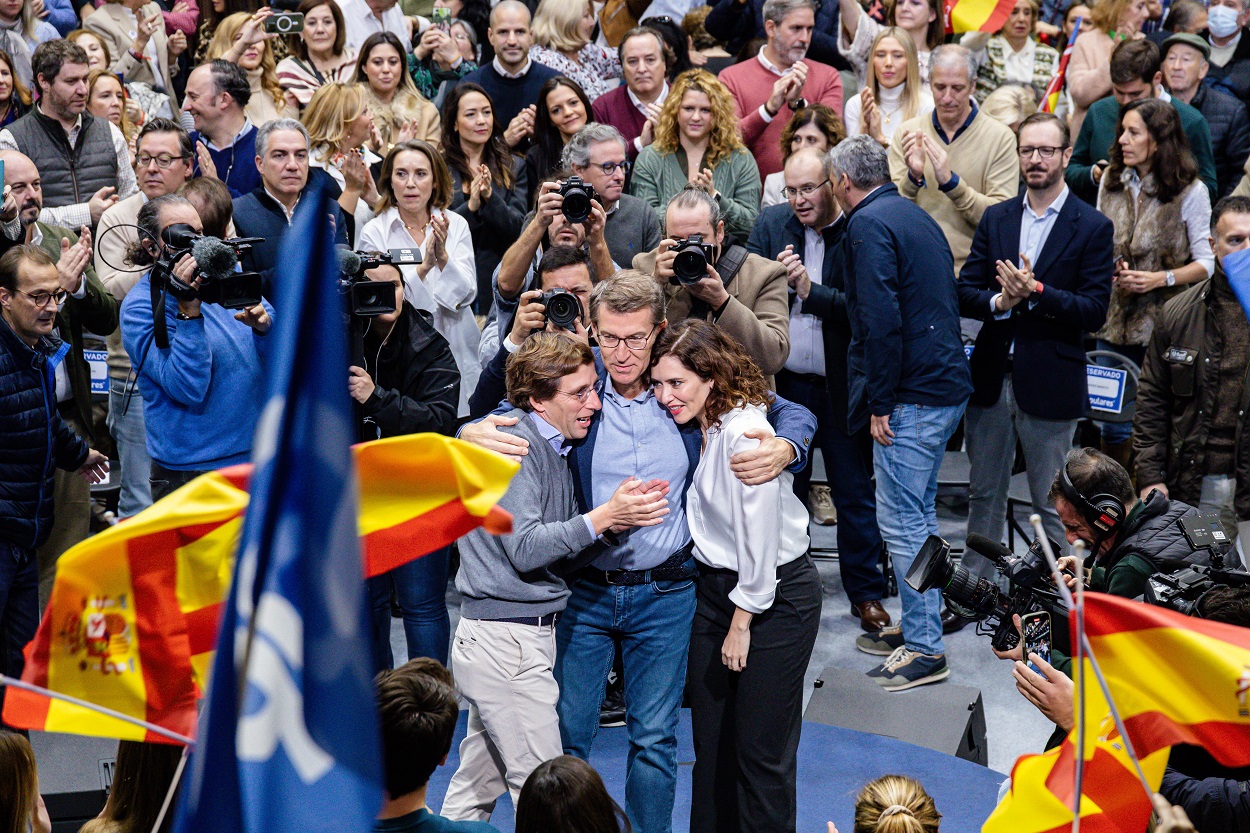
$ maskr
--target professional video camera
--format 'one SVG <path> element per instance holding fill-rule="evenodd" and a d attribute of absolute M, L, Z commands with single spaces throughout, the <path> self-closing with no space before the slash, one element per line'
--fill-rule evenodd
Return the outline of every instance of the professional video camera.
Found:
<path fill-rule="evenodd" d="M 556 326 L 571 332 L 576 332 L 576 325 L 582 314 L 583 310 L 580 300 L 572 293 L 563 289 L 553 289 L 543 294 L 537 301 L 545 306 L 545 319 Z"/>
<path fill-rule="evenodd" d="M 394 288 L 389 282 L 367 280 L 364 273 L 386 263 L 399 266 L 420 264 L 423 259 L 418 248 L 406 248 L 392 249 L 387 252 L 356 252 L 340 245 L 336 250 L 336 257 L 342 277 L 341 286 L 349 296 L 350 310 L 353 316 L 361 318 L 374 317 L 396 311 Z"/>
<path fill-rule="evenodd" d="M 713 243 L 704 243 L 702 234 L 693 234 L 687 239 L 676 238 L 672 250 L 676 252 L 673 267 L 675 282 L 681 285 L 694 285 L 707 276 L 707 266 L 715 261 L 716 248 Z"/>
<path fill-rule="evenodd" d="M 1012 617 L 1043 610 L 1066 618 L 1066 605 L 1051 581 L 1051 573 L 1038 539 L 1024 555 L 1017 555 L 997 542 L 972 532 L 967 538 L 967 547 L 991 560 L 1000 574 L 1007 578 L 1011 587 L 1010 593 L 1005 593 L 994 583 L 984 578 L 974 578 L 966 568 L 953 564 L 948 543 L 936 535 L 930 535 L 905 578 L 907 584 L 920 593 L 936 587 L 941 589 L 948 600 L 971 612 L 977 619 L 977 634 L 991 636 L 991 645 L 998 651 L 1009 651 L 1019 643 L 1019 636 Z M 1052 542 L 1052 552 L 1060 552 L 1060 547 Z"/>
<path fill-rule="evenodd" d="M 560 184 L 558 193 L 562 198 L 562 211 L 567 220 L 571 223 L 585 223 L 591 215 L 591 201 L 600 199 L 593 186 L 576 176 L 572 176 Z"/>
<path fill-rule="evenodd" d="M 230 309 L 243 309 L 255 306 L 261 302 L 261 278 L 256 272 L 236 272 L 240 257 L 250 250 L 255 243 L 263 242 L 264 238 L 233 238 L 225 240 L 197 233 L 189 224 L 178 223 L 168 226 L 160 233 L 165 246 L 152 271 L 153 291 L 166 290 L 180 301 L 198 300 Z M 173 267 L 188 252 L 195 259 L 197 266 L 195 276 L 199 281 L 199 287 L 195 288 L 173 276 Z"/>
<path fill-rule="evenodd" d="M 1143 598 L 1147 603 L 1170 609 L 1186 615 L 1193 615 L 1204 595 L 1215 587 L 1250 586 L 1250 573 L 1227 567 L 1226 557 L 1234 545 L 1228 538 L 1217 515 L 1206 514 L 1180 519 L 1179 525 L 1187 541 L 1196 552 L 1204 552 L 1209 563 L 1202 564 L 1189 560 L 1167 559 L 1159 565 L 1161 569 L 1147 580 Z"/>

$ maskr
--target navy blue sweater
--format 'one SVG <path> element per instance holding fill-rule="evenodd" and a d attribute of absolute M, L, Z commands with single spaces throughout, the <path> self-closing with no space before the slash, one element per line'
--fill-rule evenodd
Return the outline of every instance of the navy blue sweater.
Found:
<path fill-rule="evenodd" d="M 254 126 L 249 129 L 229 148 L 218 150 L 208 147 L 206 137 L 192 130 L 191 137 L 193 143 L 204 141 L 215 166 L 218 178 L 227 185 L 232 197 L 236 198 L 248 193 L 261 185 L 261 178 L 255 162 L 256 152 L 256 130 Z M 202 175 L 196 158 L 194 174 L 198 177 Z"/>
<path fill-rule="evenodd" d="M 480 85 L 491 98 L 496 118 L 502 129 L 506 129 L 511 121 L 526 107 L 537 102 L 540 90 L 545 81 L 560 74 L 555 70 L 532 61 L 526 74 L 522 79 L 509 79 L 499 74 L 491 63 L 487 63 L 462 78 L 461 83 L 469 82 Z"/>

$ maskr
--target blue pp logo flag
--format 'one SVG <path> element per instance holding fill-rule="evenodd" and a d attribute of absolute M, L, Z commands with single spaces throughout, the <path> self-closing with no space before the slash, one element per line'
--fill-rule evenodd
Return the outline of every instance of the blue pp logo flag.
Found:
<path fill-rule="evenodd" d="M 1246 315 L 1250 318 L 1250 249 L 1244 249 L 1229 254 L 1222 259 L 1221 264 L 1231 287 Z"/>
<path fill-rule="evenodd" d="M 356 487 L 350 448 L 354 432 L 345 379 L 348 351 L 324 188 L 314 183 L 303 196 L 283 247 L 268 365 L 270 380 L 254 447 L 255 468 L 234 577 L 226 604 L 205 708 L 177 821 L 177 833 L 367 832 L 383 800 L 380 745 L 373 694 L 370 625 L 356 525 Z"/>

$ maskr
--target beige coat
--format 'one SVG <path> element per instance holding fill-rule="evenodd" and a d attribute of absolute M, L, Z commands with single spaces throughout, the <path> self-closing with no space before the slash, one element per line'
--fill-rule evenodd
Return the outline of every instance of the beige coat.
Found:
<path fill-rule="evenodd" d="M 163 87 L 170 99 L 173 110 L 177 112 L 179 105 L 173 86 L 172 79 L 177 70 L 176 60 L 171 66 L 163 19 L 158 25 L 151 38 L 156 50 L 161 78 L 155 77 L 150 60 L 138 61 L 129 51 L 134 38 L 134 31 L 126 17 L 126 9 L 119 3 L 107 2 L 84 20 L 83 27 L 104 39 L 112 59 L 111 72 L 124 74 L 126 82 L 137 81 Z M 136 14 L 138 20 L 161 11 L 157 3 L 151 2 L 141 8 Z"/>

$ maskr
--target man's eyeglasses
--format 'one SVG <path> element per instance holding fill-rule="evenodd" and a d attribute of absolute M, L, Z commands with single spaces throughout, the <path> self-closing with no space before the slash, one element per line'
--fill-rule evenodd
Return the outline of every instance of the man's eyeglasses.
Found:
<path fill-rule="evenodd" d="M 629 350 L 639 352 L 646 349 L 651 336 L 655 331 L 654 327 L 645 335 L 634 335 L 622 338 L 618 336 L 604 333 L 595 329 L 595 335 L 600 347 L 607 350 L 615 349 L 620 343 L 624 342 Z"/>
<path fill-rule="evenodd" d="M 601 394 L 604 389 L 604 381 L 601 379 L 592 385 L 575 392 L 569 392 L 558 390 L 555 392 L 575 399 L 580 403 L 585 403 L 592 393 L 597 394 Z"/>
<path fill-rule="evenodd" d="M 1032 158 L 1035 153 L 1040 154 L 1041 158 L 1045 159 L 1049 159 L 1066 149 L 1066 145 L 1062 146 L 1022 146 L 1017 149 L 1020 157 L 1026 159 Z"/>
<path fill-rule="evenodd" d="M 825 185 L 831 183 L 829 178 L 819 183 L 812 185 L 805 185 L 797 188 L 791 187 L 782 187 L 781 192 L 782 196 L 788 200 L 794 199 L 798 196 L 808 197 L 810 196 Z"/>
<path fill-rule="evenodd" d="M 615 172 L 617 168 L 621 169 L 622 173 L 627 175 L 632 167 L 629 161 L 616 162 L 610 161 L 599 164 L 591 163 L 586 167 L 597 167 L 601 169 L 605 175 L 611 176 Z"/>
<path fill-rule="evenodd" d="M 31 293 L 18 289 L 15 291 L 29 298 L 36 307 L 42 308 L 47 306 L 50 301 L 54 301 L 59 306 L 65 303 L 68 296 L 67 290 L 60 290 L 51 293 L 44 291 Z"/>
<path fill-rule="evenodd" d="M 136 159 L 136 163 L 139 168 L 147 168 L 154 160 L 160 170 L 167 170 L 176 161 L 183 161 L 188 157 L 178 156 L 174 156 L 167 154 L 154 155 L 140 153 Z"/>

